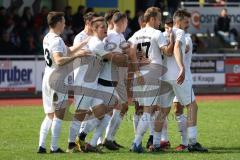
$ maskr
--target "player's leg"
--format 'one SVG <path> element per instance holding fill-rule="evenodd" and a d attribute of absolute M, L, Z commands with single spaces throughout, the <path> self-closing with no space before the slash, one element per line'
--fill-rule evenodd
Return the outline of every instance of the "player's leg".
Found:
<path fill-rule="evenodd" d="M 202 147 L 200 143 L 197 142 L 197 112 L 198 108 L 197 104 L 195 100 L 195 96 L 192 89 L 192 84 L 191 82 L 186 80 L 187 81 L 184 81 L 182 85 L 175 85 L 175 93 L 178 99 L 181 103 L 187 107 L 187 125 L 188 143 L 188 150 L 191 152 L 195 151 L 202 152 L 207 152 L 208 150 L 206 148 Z"/>
<path fill-rule="evenodd" d="M 39 138 L 39 144 L 38 153 L 46 153 L 46 143 L 45 145 L 47 135 L 49 131 L 49 130 L 51 127 L 54 115 L 53 111 L 52 113 L 47 113 L 41 125 Z"/>
<path fill-rule="evenodd" d="M 64 151 L 60 148 L 58 146 L 58 140 L 60 135 L 61 127 L 65 112 L 66 108 L 69 106 L 68 95 L 69 94 L 65 94 L 59 93 L 54 92 L 53 97 L 53 104 L 55 107 L 54 117 L 53 120 L 51 130 L 52 135 L 51 142 L 51 147 L 50 153 L 64 153 Z"/>
<path fill-rule="evenodd" d="M 154 128 L 153 145 L 149 147 L 149 151 L 152 152 L 154 152 L 162 150 L 161 145 L 161 138 L 162 130 L 165 120 L 169 113 L 171 108 L 171 104 L 174 97 L 174 93 L 173 90 L 168 91 L 170 92 L 164 94 L 159 97 L 159 101 L 160 110 L 156 112 L 155 126 Z"/>
<path fill-rule="evenodd" d="M 39 144 L 38 153 L 46 153 L 46 143 L 45 145 L 47 135 L 51 127 L 54 115 L 54 109 L 51 102 L 51 91 L 47 85 L 45 84 L 47 83 L 43 83 L 42 86 L 42 93 L 43 105 L 44 111 L 46 115 L 42 123 L 40 128 L 39 139 Z M 44 79 L 46 78 L 45 75 L 43 81 L 48 81 Z"/>
<path fill-rule="evenodd" d="M 77 141 L 76 140 L 78 134 L 81 126 L 81 124 L 84 120 L 86 115 L 88 112 L 88 110 L 76 110 L 74 115 L 73 119 L 70 124 L 69 130 L 68 147 L 67 152 L 71 153 L 76 152 L 77 152 L 81 151 L 80 146 L 79 146 Z"/>
<path fill-rule="evenodd" d="M 151 120 L 149 126 L 149 136 L 146 146 L 147 150 L 153 143 L 153 139 L 154 131 L 154 124 L 156 116 L 157 111 L 161 110 L 160 109 L 158 105 L 155 105 L 153 110 L 154 110 L 152 114 L 151 115 Z"/>
<path fill-rule="evenodd" d="M 181 144 L 178 146 L 176 148 L 177 151 L 184 151 L 186 150 L 188 145 L 187 130 L 187 118 L 184 114 L 184 106 L 180 104 L 180 103 L 176 96 L 175 97 L 173 102 L 173 106 L 176 119 L 178 126 L 179 131 L 181 135 Z"/>

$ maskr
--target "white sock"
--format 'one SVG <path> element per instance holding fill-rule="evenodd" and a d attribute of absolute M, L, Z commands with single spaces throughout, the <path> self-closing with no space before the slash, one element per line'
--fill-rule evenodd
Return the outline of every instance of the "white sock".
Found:
<path fill-rule="evenodd" d="M 87 119 L 82 122 L 81 125 L 79 133 L 81 133 L 86 126 L 86 125 L 89 120 L 91 120 L 95 119 L 96 120 L 94 116 L 92 115 L 88 116 L 90 115 L 86 115 Z"/>
<path fill-rule="evenodd" d="M 102 144 L 103 144 L 103 137 L 102 136 L 98 138 L 97 145 Z"/>
<path fill-rule="evenodd" d="M 134 114 L 133 121 L 134 133 L 136 134 L 137 127 L 140 119 L 140 116 L 136 114 Z"/>
<path fill-rule="evenodd" d="M 187 130 L 187 119 L 183 114 L 181 115 L 176 117 L 176 119 L 178 123 L 179 133 L 180 131 L 181 136 L 182 144 L 186 146 L 188 145 Z"/>
<path fill-rule="evenodd" d="M 83 129 L 82 130 L 83 132 L 87 134 L 92 131 L 98 126 L 101 121 L 96 118 L 92 118 L 94 119 L 87 120 L 84 125 L 85 125 Z"/>
<path fill-rule="evenodd" d="M 154 127 L 155 123 L 154 125 L 155 119 L 155 115 L 153 115 L 152 114 L 151 119 L 149 126 L 150 135 L 152 135 L 153 137 L 154 133 Z"/>
<path fill-rule="evenodd" d="M 52 124 L 52 120 L 47 116 L 46 115 L 41 125 L 40 131 L 39 142 L 39 146 L 44 147 L 42 148 L 46 148 L 46 147 L 45 143 L 48 132 Z"/>
<path fill-rule="evenodd" d="M 54 117 L 52 124 L 51 130 L 52 132 L 51 146 L 51 150 L 52 150 L 54 151 L 58 149 L 58 144 L 57 146 L 59 136 L 60 134 L 61 127 L 62 121 L 61 119 Z"/>
<path fill-rule="evenodd" d="M 117 119 L 116 124 L 113 130 L 112 137 L 113 142 L 115 140 L 115 136 L 119 128 L 122 121 L 122 117 L 120 115 Z"/>
<path fill-rule="evenodd" d="M 187 128 L 189 140 L 189 144 L 195 144 L 197 141 L 197 127 L 195 126 L 191 126 L 193 127 L 189 127 Z"/>
<path fill-rule="evenodd" d="M 111 140 L 112 142 L 113 138 L 113 134 L 115 127 L 116 126 L 118 122 L 117 122 L 120 116 L 120 110 L 118 110 L 114 109 L 113 112 L 113 114 L 109 123 L 106 129 L 106 132 L 105 137 L 107 140 Z"/>
<path fill-rule="evenodd" d="M 155 147 L 160 147 L 161 136 L 161 132 L 154 132 L 153 141 L 154 148 Z"/>
<path fill-rule="evenodd" d="M 161 135 L 161 141 L 167 142 L 168 140 L 168 129 L 167 131 L 168 127 L 167 124 L 168 126 L 168 122 L 167 117 L 164 121 L 162 130 Z"/>
<path fill-rule="evenodd" d="M 141 143 L 143 135 L 144 135 L 146 131 L 149 126 L 150 116 L 151 118 L 150 113 L 148 113 L 144 112 L 140 119 L 137 127 L 137 131 L 135 137 L 134 142 L 137 146 Z"/>
<path fill-rule="evenodd" d="M 97 142 L 100 136 L 101 137 L 103 133 L 103 132 L 106 128 L 111 118 L 112 117 L 107 114 L 106 113 L 104 117 L 100 122 L 100 123 L 97 127 L 95 132 L 94 133 L 92 138 L 90 142 L 90 146 L 91 144 L 94 148 L 97 144 Z"/>
<path fill-rule="evenodd" d="M 81 122 L 75 118 L 74 117 L 73 121 L 70 122 L 69 133 L 68 143 L 69 142 L 75 142 L 76 140 L 77 135 L 79 132 L 79 130 L 81 126 Z"/>

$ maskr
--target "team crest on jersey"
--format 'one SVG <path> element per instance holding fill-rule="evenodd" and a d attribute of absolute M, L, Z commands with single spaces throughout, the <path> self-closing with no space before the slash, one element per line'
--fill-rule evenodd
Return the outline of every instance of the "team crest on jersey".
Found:
<path fill-rule="evenodd" d="M 116 49 L 117 45 L 116 44 L 111 42 L 107 42 L 104 47 L 104 50 L 107 51 L 114 51 L 112 50 Z"/>

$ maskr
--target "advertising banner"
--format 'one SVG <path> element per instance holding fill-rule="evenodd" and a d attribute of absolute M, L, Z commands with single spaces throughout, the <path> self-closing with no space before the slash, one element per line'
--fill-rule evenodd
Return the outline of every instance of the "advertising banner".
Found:
<path fill-rule="evenodd" d="M 34 93 L 35 91 L 35 62 L 33 61 L 15 61 L 3 60 L 5 61 L 0 61 L 0 92 L 21 92 Z"/>
<path fill-rule="evenodd" d="M 235 59 L 237 58 L 233 58 L 229 59 L 226 59 L 225 61 L 226 79 L 226 86 L 229 87 L 240 87 L 240 60 L 239 58 Z"/>
<path fill-rule="evenodd" d="M 191 33 L 208 33 L 206 32 L 213 33 L 214 31 L 214 26 L 216 23 L 221 10 L 224 8 L 222 7 L 212 7 L 214 6 L 208 7 L 202 7 L 196 6 L 198 7 L 194 7 L 190 6 L 192 7 L 183 7 L 186 8 L 191 14 L 191 19 L 189 31 Z M 228 13 L 231 20 L 230 27 L 230 28 L 234 28 L 238 30 L 239 33 L 240 29 L 240 11 L 239 13 L 240 8 L 238 7 L 225 7 L 228 9 Z"/>

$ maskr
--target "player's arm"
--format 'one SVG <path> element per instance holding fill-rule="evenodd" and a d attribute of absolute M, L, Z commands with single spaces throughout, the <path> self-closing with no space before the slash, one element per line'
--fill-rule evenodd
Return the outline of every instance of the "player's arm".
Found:
<path fill-rule="evenodd" d="M 173 35 L 174 34 L 170 33 L 170 37 L 168 45 L 163 46 L 159 49 L 161 49 L 163 54 L 167 56 L 172 56 L 173 55 L 174 45 Z"/>
<path fill-rule="evenodd" d="M 135 45 L 131 45 L 129 55 L 129 61 L 130 59 L 132 70 L 133 68 L 134 74 L 135 74 L 139 85 L 144 85 L 144 79 L 141 73 L 139 68 L 139 64 L 137 56 L 137 46 Z"/>
<path fill-rule="evenodd" d="M 88 43 L 89 39 L 88 37 L 87 39 L 86 39 L 79 43 L 70 47 L 65 46 L 67 47 L 67 52 L 68 50 L 67 54 L 68 52 L 68 56 L 74 56 L 84 54 L 84 50 L 82 48 Z"/>
<path fill-rule="evenodd" d="M 182 42 L 178 40 L 175 42 L 174 49 L 174 56 L 177 64 L 180 70 L 177 80 L 177 82 L 178 84 L 182 84 L 185 78 L 185 70 L 183 60 L 183 54 L 181 49 L 182 45 Z"/>
<path fill-rule="evenodd" d="M 55 63 L 59 66 L 61 66 L 73 60 L 75 57 L 68 57 L 61 55 L 63 54 L 59 52 L 55 52 L 54 54 L 53 52 L 53 59 Z"/>
<path fill-rule="evenodd" d="M 106 60 L 110 61 L 116 65 L 120 67 L 126 67 L 128 63 L 128 55 L 117 52 L 111 52 L 107 54 L 102 57 L 105 61 Z"/>

